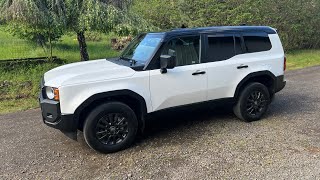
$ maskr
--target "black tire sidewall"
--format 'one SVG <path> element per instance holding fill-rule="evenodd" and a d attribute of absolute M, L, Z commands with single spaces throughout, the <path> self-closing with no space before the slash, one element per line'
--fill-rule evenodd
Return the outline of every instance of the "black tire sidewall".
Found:
<path fill-rule="evenodd" d="M 100 152 L 105 153 L 110 153 L 114 152 L 119 151 L 126 148 L 131 145 L 135 138 L 137 133 L 138 126 L 138 122 L 136 116 L 134 112 L 130 107 L 123 103 L 119 102 L 110 102 L 101 105 L 94 109 L 88 116 L 85 123 L 84 128 L 84 132 L 83 130 L 85 140 L 90 147 Z M 108 114 L 109 113 L 121 113 L 128 121 L 128 127 L 129 132 L 127 138 L 123 141 L 118 144 L 112 145 L 106 145 L 100 142 L 96 137 L 96 126 L 98 122 L 104 115 Z"/>
<path fill-rule="evenodd" d="M 270 103 L 270 95 L 268 90 L 267 87 L 260 83 L 251 83 L 243 90 L 239 99 L 240 103 L 240 111 L 242 116 L 245 121 L 250 122 L 260 120 L 267 110 Z M 262 92 L 268 102 L 266 102 L 266 106 L 260 114 L 256 116 L 253 116 L 249 115 L 246 109 L 247 101 L 248 96 L 254 91 L 257 91 Z"/>

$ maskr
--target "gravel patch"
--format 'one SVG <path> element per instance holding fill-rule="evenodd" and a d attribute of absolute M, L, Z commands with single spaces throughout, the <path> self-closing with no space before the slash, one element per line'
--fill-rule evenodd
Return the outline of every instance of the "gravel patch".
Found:
<path fill-rule="evenodd" d="M 113 154 L 100 154 L 90 149 L 85 143 L 80 132 L 78 142 L 69 139 L 60 132 L 48 127 L 42 123 L 39 109 L 0 116 L 0 163 L 0 179 L 320 179 L 320 67 L 313 67 L 301 70 L 290 71 L 286 74 L 287 84 L 286 88 L 278 94 L 271 105 L 265 118 L 259 122 L 247 123 L 239 121 L 228 108 L 220 107 L 216 108 L 210 107 L 192 109 L 185 109 L 158 115 L 148 121 L 146 133 L 138 138 L 134 145 L 129 149 Z"/>

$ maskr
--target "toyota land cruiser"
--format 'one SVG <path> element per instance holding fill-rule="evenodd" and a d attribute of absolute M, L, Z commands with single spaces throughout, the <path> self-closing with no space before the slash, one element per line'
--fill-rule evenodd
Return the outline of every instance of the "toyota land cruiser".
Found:
<path fill-rule="evenodd" d="M 68 64 L 51 70 L 44 74 L 41 85 L 41 91 L 39 99 L 44 123 L 63 132 L 71 138 L 76 139 L 78 130 L 83 131 L 85 140 L 90 147 L 100 152 L 105 153 L 115 152 L 126 148 L 132 144 L 138 131 L 143 130 L 146 115 L 159 110 L 202 102 L 208 102 L 227 99 L 233 101 L 235 115 L 242 120 L 249 122 L 261 119 L 265 113 L 275 93 L 283 89 L 286 83 L 284 79 L 284 72 L 286 68 L 286 60 L 283 48 L 276 30 L 270 27 L 258 26 L 230 26 L 226 27 L 213 27 L 186 29 L 178 29 L 166 32 L 140 34 L 129 44 L 118 58 L 98 60 Z"/>

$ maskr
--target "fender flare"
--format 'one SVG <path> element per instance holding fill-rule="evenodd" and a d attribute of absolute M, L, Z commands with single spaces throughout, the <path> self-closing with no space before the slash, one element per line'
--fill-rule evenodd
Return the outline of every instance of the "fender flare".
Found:
<path fill-rule="evenodd" d="M 267 70 L 266 71 L 262 71 L 254 72 L 249 74 L 244 78 L 243 78 L 237 86 L 235 91 L 234 98 L 237 98 L 239 96 L 241 89 L 243 86 L 244 85 L 251 79 L 256 77 L 267 76 L 272 79 L 272 85 L 270 89 L 268 90 L 270 90 L 274 93 L 275 93 L 275 89 L 276 77 L 274 74 Z"/>
<path fill-rule="evenodd" d="M 77 125 L 79 125 L 80 116 L 83 111 L 84 110 L 90 106 L 93 105 L 91 104 L 102 99 L 106 99 L 114 97 L 119 97 L 124 96 L 132 98 L 138 101 L 139 103 L 139 108 L 140 112 L 137 115 L 140 127 L 140 129 L 142 132 L 145 126 L 145 117 L 147 113 L 147 108 L 145 99 L 142 96 L 135 92 L 127 89 L 123 89 L 125 90 L 118 90 L 106 92 L 99 93 L 91 96 L 82 103 L 75 111 L 74 116 L 74 121 L 75 119 Z"/>

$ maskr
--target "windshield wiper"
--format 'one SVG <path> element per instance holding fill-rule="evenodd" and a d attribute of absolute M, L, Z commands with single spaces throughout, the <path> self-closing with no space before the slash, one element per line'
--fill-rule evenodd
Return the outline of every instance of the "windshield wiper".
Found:
<path fill-rule="evenodd" d="M 138 62 L 136 60 L 122 56 L 120 56 L 120 59 L 122 59 L 130 62 L 132 66 L 133 65 L 134 65 Z"/>

